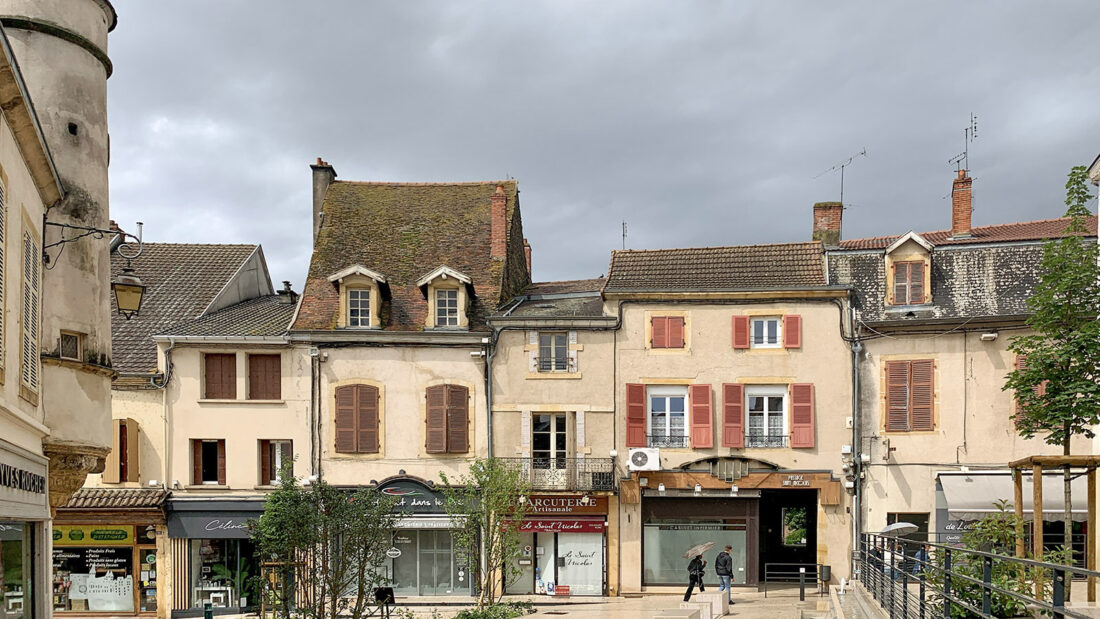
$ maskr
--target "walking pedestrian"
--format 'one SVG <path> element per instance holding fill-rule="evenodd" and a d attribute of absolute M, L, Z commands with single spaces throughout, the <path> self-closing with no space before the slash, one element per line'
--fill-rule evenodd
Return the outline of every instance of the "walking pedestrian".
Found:
<path fill-rule="evenodd" d="M 929 555 L 927 550 L 927 546 L 922 544 L 913 556 L 914 562 L 912 572 L 913 574 L 918 576 L 926 571 L 929 559 Z"/>
<path fill-rule="evenodd" d="M 703 584 L 703 576 L 705 572 L 706 563 L 702 558 L 702 554 L 695 556 L 690 562 L 688 566 L 689 580 L 689 584 L 684 597 L 684 601 L 688 603 L 696 585 L 698 583 L 700 592 L 706 591 Z"/>
<path fill-rule="evenodd" d="M 715 565 L 715 570 L 719 580 L 719 591 L 725 591 L 730 599 L 730 603 L 733 603 L 731 587 L 732 567 L 732 559 L 729 553 L 732 549 L 732 546 L 726 545 L 723 551 L 717 555 Z"/>

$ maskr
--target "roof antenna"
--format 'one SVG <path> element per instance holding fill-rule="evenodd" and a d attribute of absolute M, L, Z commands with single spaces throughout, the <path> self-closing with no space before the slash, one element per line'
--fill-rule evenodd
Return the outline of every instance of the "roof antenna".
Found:
<path fill-rule="evenodd" d="M 971 113 L 970 118 L 970 124 L 964 130 L 964 151 L 948 160 L 948 165 L 955 165 L 957 171 L 964 170 L 969 170 L 968 155 L 968 148 L 970 143 L 972 143 L 977 136 L 977 116 Z"/>
<path fill-rule="evenodd" d="M 854 160 L 858 157 L 867 155 L 865 147 L 860 152 L 850 157 L 843 162 L 839 163 L 820 173 L 814 177 L 816 179 L 828 173 L 839 169 L 840 173 L 840 201 L 843 205 L 844 185 L 844 172 L 846 167 L 852 164 Z"/>
<path fill-rule="evenodd" d="M 627 222 L 623 221 L 622 224 L 622 247 L 624 251 L 626 249 L 627 227 Z"/>

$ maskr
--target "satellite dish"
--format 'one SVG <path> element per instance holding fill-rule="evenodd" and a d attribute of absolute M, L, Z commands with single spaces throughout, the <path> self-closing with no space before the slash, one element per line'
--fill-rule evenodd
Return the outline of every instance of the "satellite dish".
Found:
<path fill-rule="evenodd" d="M 880 535 L 896 537 L 905 535 L 916 532 L 919 527 L 914 524 L 906 522 L 897 522 L 887 526 L 881 531 Z"/>

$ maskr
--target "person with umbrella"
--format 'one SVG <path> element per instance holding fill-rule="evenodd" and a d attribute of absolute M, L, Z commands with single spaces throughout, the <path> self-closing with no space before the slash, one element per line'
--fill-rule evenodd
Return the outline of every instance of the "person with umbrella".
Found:
<path fill-rule="evenodd" d="M 701 592 L 705 591 L 703 580 L 706 563 L 702 558 L 702 554 L 708 551 L 714 546 L 714 542 L 707 542 L 705 543 L 696 545 L 689 549 L 684 554 L 684 558 L 693 557 L 688 565 L 689 581 L 689 585 L 684 597 L 685 602 L 689 601 L 697 583 Z"/>

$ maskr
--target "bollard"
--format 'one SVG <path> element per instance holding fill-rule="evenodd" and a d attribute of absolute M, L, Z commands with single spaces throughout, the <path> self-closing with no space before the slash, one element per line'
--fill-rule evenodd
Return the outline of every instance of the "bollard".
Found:
<path fill-rule="evenodd" d="M 213 613 L 212 606 L 211 602 L 204 602 L 204 619 L 213 619 Z"/>
<path fill-rule="evenodd" d="M 802 567 L 799 574 L 800 596 L 800 601 L 805 601 L 805 590 L 806 572 L 806 568 Z"/>

